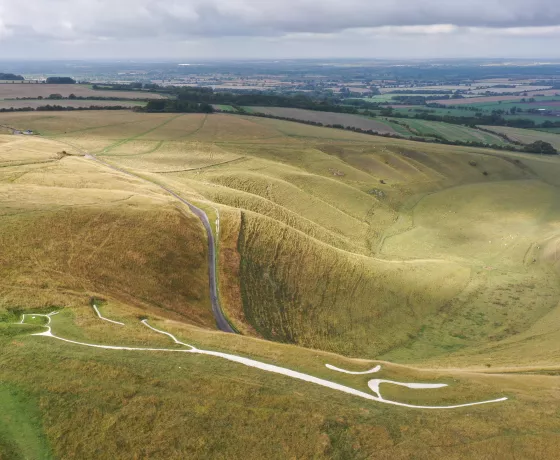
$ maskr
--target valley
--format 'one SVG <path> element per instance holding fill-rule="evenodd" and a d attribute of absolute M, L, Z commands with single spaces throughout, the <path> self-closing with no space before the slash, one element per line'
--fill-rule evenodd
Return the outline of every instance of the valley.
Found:
<path fill-rule="evenodd" d="M 560 234 L 560 159 L 553 156 L 416 142 L 240 114 L 187 114 L 90 111 L 75 113 L 0 113 L 0 213 L 0 398 L 16 408 L 24 393 L 35 414 L 7 429 L 0 416 L 0 446 L 14 458 L 29 458 L 26 444 L 42 452 L 43 458 L 238 458 L 515 458 L 553 459 L 558 446 L 559 296 L 557 247 Z M 277 367 L 367 394 L 370 400 L 282 372 L 266 370 Z M 44 330 L 52 312 L 52 334 L 67 341 L 53 340 Z M 34 442 L 13 440 L 13 426 Z M 217 304 L 230 333 L 217 323 Z M 34 136 L 12 135 L 11 130 L 33 130 Z M 374 399 L 378 397 L 407 406 L 399 408 Z M 430 412 L 416 406 L 454 407 Z M 138 354 L 109 347 L 143 349 Z M 387 384 L 383 381 L 419 385 L 411 387 Z M 468 404 L 496 400 L 491 406 Z M 464 128 L 464 135 L 480 132 Z"/>

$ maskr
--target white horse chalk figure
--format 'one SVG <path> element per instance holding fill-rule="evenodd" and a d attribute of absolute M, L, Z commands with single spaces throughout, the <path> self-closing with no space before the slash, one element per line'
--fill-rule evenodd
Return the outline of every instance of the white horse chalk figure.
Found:
<path fill-rule="evenodd" d="M 49 337 L 71 344 L 108 350 L 159 352 L 198 354 L 217 357 L 250 367 L 311 383 L 376 402 L 397 406 L 416 409 L 454 409 L 501 402 L 506 401 L 506 397 L 492 400 L 448 406 L 424 406 L 407 404 L 385 399 L 380 394 L 380 384 L 390 384 L 413 389 L 437 389 L 447 387 L 447 384 L 430 384 L 408 383 L 377 379 L 370 380 L 368 385 L 374 394 L 363 392 L 350 387 L 289 369 L 269 364 L 235 355 L 200 349 L 180 341 L 170 333 L 159 330 L 148 324 L 147 319 L 141 322 L 153 331 L 168 337 L 176 344 L 186 347 L 186 349 L 169 349 L 110 346 L 78 342 L 53 335 L 51 327 L 52 317 L 58 313 L 54 312 L 47 315 L 34 314 L 33 317 L 43 317 L 47 319 L 46 331 L 41 333 L 33 334 L 33 336 Z M 337 368 L 328 364 L 325 367 L 335 371 L 353 375 L 366 375 L 376 373 L 381 370 L 381 365 L 367 372 L 353 372 Z M 25 314 L 24 316 L 19 324 L 25 324 Z"/>

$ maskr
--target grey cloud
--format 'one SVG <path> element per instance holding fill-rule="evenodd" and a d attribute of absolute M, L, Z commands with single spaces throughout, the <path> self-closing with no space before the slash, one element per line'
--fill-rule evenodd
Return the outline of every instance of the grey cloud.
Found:
<path fill-rule="evenodd" d="M 347 29 L 387 26 L 406 26 L 440 24 L 452 24 L 463 27 L 489 27 L 493 28 L 550 26 L 560 24 L 560 2 L 553 0 L 473 0 L 466 1 L 446 0 L 287 0 L 280 1 L 262 0 L 138 0 L 28 0 L 24 2 L 12 0 L 0 0 L 0 24 L 14 35 L 34 33 L 38 36 L 66 39 L 73 37 L 88 38 L 111 37 L 119 38 L 152 37 L 276 36 L 291 33 L 334 33 Z"/>
<path fill-rule="evenodd" d="M 10 56 L 45 57 L 152 57 L 157 56 L 230 57 L 310 57 L 325 56 L 351 57 L 489 56 L 522 54 L 526 56 L 560 53 L 557 40 L 560 36 L 560 0 L 395 0 L 24 0 L 0 0 L 0 58 Z"/>

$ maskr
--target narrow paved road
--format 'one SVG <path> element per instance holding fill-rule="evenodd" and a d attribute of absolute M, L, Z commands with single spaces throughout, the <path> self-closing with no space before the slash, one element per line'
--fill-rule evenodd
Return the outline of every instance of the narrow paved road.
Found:
<path fill-rule="evenodd" d="M 208 254 L 209 276 L 210 293 L 212 309 L 218 329 L 224 332 L 231 333 L 236 333 L 226 318 L 222 310 L 218 296 L 216 259 L 217 260 L 215 240 L 208 217 L 204 211 L 189 202 L 165 186 L 155 183 L 133 173 L 110 164 L 87 152 L 85 157 L 93 160 L 107 167 L 116 171 L 144 181 L 159 187 L 187 206 L 201 221 L 206 231 L 208 240 Z"/>

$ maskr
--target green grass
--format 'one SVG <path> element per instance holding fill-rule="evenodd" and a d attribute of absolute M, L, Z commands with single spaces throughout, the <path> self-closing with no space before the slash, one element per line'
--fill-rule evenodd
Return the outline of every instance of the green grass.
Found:
<path fill-rule="evenodd" d="M 537 128 L 533 130 L 542 132 L 558 134 L 560 134 L 560 128 Z"/>
<path fill-rule="evenodd" d="M 2 408 L 0 415 L 0 458 L 5 459 L 52 459 L 49 444 L 43 431 L 40 411 L 36 400 L 18 388 L 4 383 L 0 383 L 0 404 Z"/>
<path fill-rule="evenodd" d="M 22 451 L 44 439 L 54 458 L 468 458 L 555 458 L 560 428 L 554 393 L 558 352 L 558 239 L 560 160 L 554 158 L 391 139 L 270 119 L 229 115 L 62 114 L 47 117 L 36 114 L 0 114 L 0 123 L 48 132 L 49 139 L 0 136 L 0 349 L 0 388 L 8 388 L 12 407 L 26 403 L 16 435 L 0 426 L 0 445 L 10 456 L 34 457 Z M 438 405 L 508 396 L 507 404 L 456 411 L 417 411 L 381 405 L 211 357 L 92 349 L 29 334 L 43 330 L 41 317 L 16 326 L 18 311 L 45 312 L 55 308 L 62 312 L 53 318 L 53 331 L 67 338 L 88 343 L 150 347 L 176 347 L 167 337 L 153 333 L 138 322 L 140 316 L 200 348 L 235 354 L 286 367 L 367 391 L 368 376 L 337 375 L 325 367 L 326 363 L 357 370 L 372 368 L 376 359 L 388 359 L 405 365 L 384 364 L 379 378 L 410 382 L 445 382 L 449 389 L 418 391 L 385 385 L 383 394 L 400 401 Z M 196 217 L 155 185 L 163 184 L 207 210 L 213 222 L 215 206 L 221 211 L 219 269 L 220 295 L 227 315 L 244 336 L 216 333 L 210 309 L 204 233 Z M 108 161 L 148 180 L 134 179 L 78 156 L 82 151 L 101 151 L 113 145 Z M 463 127 L 433 123 L 421 127 L 454 136 L 481 135 Z M 90 307 L 90 297 L 100 298 L 102 315 L 126 323 L 125 328 L 98 320 Z M 60 158 L 62 148 L 77 156 Z"/>
<path fill-rule="evenodd" d="M 237 110 L 233 107 L 230 105 L 216 105 L 215 107 L 219 110 L 225 112 L 236 112 Z"/>
<path fill-rule="evenodd" d="M 413 451 L 416 458 L 432 458 L 433 448 L 428 444 L 436 432 L 438 439 L 452 441 L 457 435 L 468 437 L 474 445 L 464 446 L 452 444 L 438 449 L 442 456 L 459 455 L 463 458 L 479 458 L 497 449 L 504 454 L 533 451 L 536 459 L 554 446 L 554 421 L 542 420 L 537 413 L 545 408 L 545 402 L 534 403 L 525 387 L 527 378 L 510 379 L 507 392 L 513 402 L 488 409 L 471 408 L 469 424 L 463 423 L 454 411 L 430 412 L 398 409 L 365 401 L 309 384 L 248 368 L 212 357 L 87 349 L 43 338 L 30 337 L 28 327 L 4 325 L 0 339 L 3 350 L 0 378 L 13 386 L 30 388 L 31 399 L 39 400 L 45 433 L 52 444 L 54 458 L 128 458 L 132 457 L 167 458 L 179 457 L 248 458 L 381 458 L 388 453 L 393 458 L 408 458 Z M 153 323 L 202 348 L 227 351 L 289 367 L 365 390 L 368 378 L 335 374 L 324 367 L 325 362 L 355 369 L 367 369 L 372 363 L 353 361 L 320 352 L 233 336 L 210 334 L 206 331 L 170 322 Z M 471 374 L 420 371 L 386 364 L 379 377 L 404 381 L 437 381 L 450 383 L 450 389 L 420 392 L 387 387 L 384 393 L 392 398 L 413 403 L 443 404 L 503 395 L 502 381 Z M 83 323 L 87 311 L 72 309 L 53 320 L 54 333 L 72 337 L 97 327 L 95 343 L 123 343 L 112 326 L 92 321 L 88 326 Z M 523 413 L 523 421 L 542 433 L 538 439 L 528 439 L 518 416 Z M 541 377 L 529 377 L 532 391 L 540 394 L 546 387 Z M 128 323 L 135 322 L 136 310 L 120 310 L 120 317 Z M 32 435 L 31 442 L 41 432 L 22 430 L 15 438 Z M 26 402 L 19 405 L 28 419 L 33 412 Z M 518 438 L 514 446 L 500 443 L 511 436 Z M 160 346 L 158 335 L 150 334 L 153 344 Z M 126 328 L 131 337 L 137 332 Z M 48 458 L 31 454 L 29 458 Z"/>
<path fill-rule="evenodd" d="M 458 117 L 472 117 L 478 112 L 488 116 L 494 110 L 505 110 L 504 118 L 511 120 L 527 119 L 532 120 L 536 123 L 540 124 L 546 121 L 558 121 L 558 117 L 527 113 L 528 108 L 549 108 L 553 110 L 559 109 L 558 107 L 543 105 L 536 106 L 524 104 L 520 102 L 504 102 L 501 104 L 497 103 L 489 103 L 481 104 L 481 103 L 465 105 L 464 107 L 472 107 L 478 110 L 468 110 L 456 108 L 432 108 L 424 106 L 420 106 L 405 108 L 394 108 L 394 112 L 413 117 L 421 111 L 428 111 L 430 115 L 444 116 L 448 115 Z M 525 112 L 514 115 L 509 114 L 509 110 L 514 107 L 521 108 Z M 559 98 L 554 98 L 554 100 L 559 100 Z M 537 100 L 544 98 L 536 98 Z"/>
<path fill-rule="evenodd" d="M 483 132 L 469 127 L 445 123 L 414 119 L 394 119 L 392 122 L 397 121 L 401 132 L 407 130 L 409 134 L 423 136 L 421 137 L 440 136 L 450 141 L 475 142 L 480 142 L 488 144 L 503 145 L 507 143 L 501 137 Z M 402 125 L 407 125 L 410 129 Z"/>
<path fill-rule="evenodd" d="M 552 133 L 548 132 L 533 130 L 515 128 L 505 127 L 494 127 L 490 126 L 485 128 L 495 132 L 507 135 L 511 139 L 524 144 L 530 144 L 540 140 L 551 143 L 556 149 L 560 149 L 560 135 L 553 132 Z"/>

